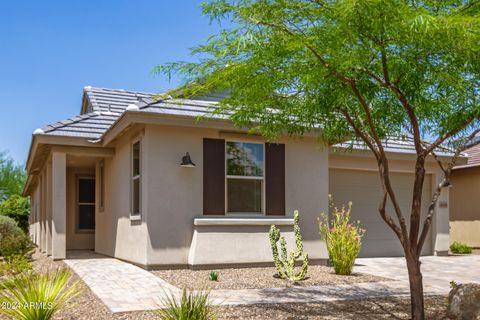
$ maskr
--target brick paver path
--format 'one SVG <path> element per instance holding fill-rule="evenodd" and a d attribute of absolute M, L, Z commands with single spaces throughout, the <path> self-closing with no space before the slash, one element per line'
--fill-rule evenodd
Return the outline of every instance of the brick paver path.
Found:
<path fill-rule="evenodd" d="M 407 296 L 409 292 L 408 278 L 404 258 L 370 258 L 357 260 L 355 271 L 377 275 L 392 279 L 393 281 L 347 285 L 338 285 L 303 287 L 241 290 L 217 290 L 210 292 L 215 302 L 225 305 L 267 303 L 310 302 L 316 302 L 351 299 L 360 299 L 391 296 Z M 116 259 L 90 253 L 79 253 L 75 256 L 71 254 L 65 262 L 77 273 L 112 312 L 118 312 L 156 309 L 160 304 L 160 297 L 166 293 L 178 294 L 180 290 L 169 284 L 147 271 L 128 263 Z M 480 256 L 470 256 L 438 257 L 423 257 L 422 262 L 425 290 L 425 294 L 447 294 L 449 290 L 449 282 L 454 279 L 457 283 L 468 282 L 480 282 Z"/>
<path fill-rule="evenodd" d="M 63 261 L 77 273 L 99 299 L 113 312 L 120 312 L 157 309 L 161 301 L 161 297 L 166 294 L 178 293 L 178 289 L 147 271 L 134 265 L 112 258 L 86 251 L 73 251 L 68 253 L 67 259 Z"/>

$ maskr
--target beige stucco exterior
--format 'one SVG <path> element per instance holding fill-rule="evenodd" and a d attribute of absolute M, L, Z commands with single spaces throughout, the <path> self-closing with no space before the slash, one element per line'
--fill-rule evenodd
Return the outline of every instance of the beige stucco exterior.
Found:
<path fill-rule="evenodd" d="M 95 251 L 99 253 L 133 262 L 140 265 L 147 265 L 147 237 L 146 214 L 142 216 L 142 220 L 130 220 L 130 165 L 131 157 L 130 153 L 131 143 L 133 139 L 138 138 L 145 139 L 145 134 L 142 128 L 136 127 L 117 139 L 113 145 L 116 154 L 112 157 L 104 159 L 105 181 L 105 199 L 103 212 L 99 212 L 99 206 L 97 205 L 96 227 L 95 238 Z M 142 154 L 142 171 L 143 175 L 142 182 L 142 190 L 146 190 L 146 184 L 148 173 L 146 166 L 146 162 L 148 158 L 146 155 L 147 150 L 144 146 L 141 150 Z M 144 209 L 148 208 L 147 196 L 147 192 L 142 192 L 142 204 Z M 98 162 L 97 164 L 97 182 L 98 180 Z M 97 202 L 99 198 L 97 195 Z"/>
<path fill-rule="evenodd" d="M 147 249 L 148 265 L 166 265 L 188 264 L 189 254 L 191 263 L 209 264 L 254 263 L 272 262 L 268 238 L 269 223 L 263 226 L 197 226 L 195 239 L 191 245 L 194 232 L 194 217 L 202 217 L 203 197 L 203 159 L 202 146 L 203 138 L 242 139 L 263 141 L 261 139 L 229 133 L 216 129 L 211 129 L 148 125 L 145 130 L 143 145 L 146 156 L 144 169 L 148 173 L 143 182 L 145 193 L 144 219 L 147 223 Z M 328 150 L 320 148 L 314 138 L 282 139 L 278 142 L 285 143 L 286 179 L 286 216 L 292 216 L 294 210 L 299 210 L 301 217 L 301 225 L 305 248 L 312 260 L 328 258 L 319 236 L 316 220 L 321 212 L 327 210 L 328 178 Z M 196 168 L 183 168 L 179 166 L 180 158 L 188 151 L 196 164 Z"/>
<path fill-rule="evenodd" d="M 451 242 L 455 241 L 479 248 L 480 246 L 480 166 L 474 166 L 474 167 L 459 169 L 453 171 L 451 181 L 451 203 L 450 226 L 450 232 Z"/>
<path fill-rule="evenodd" d="M 104 140 L 85 145 L 66 144 L 61 138 L 37 147 L 44 155 L 31 163 L 38 164 L 28 189 L 32 200 L 31 235 L 42 251 L 57 259 L 65 259 L 67 249 L 92 249 L 99 253 L 132 262 L 145 267 L 194 266 L 246 264 L 264 264 L 272 262 L 268 232 L 271 222 L 281 224 L 281 230 L 291 245 L 293 241 L 291 218 L 294 210 L 299 210 L 304 247 L 312 262 L 325 262 L 328 258 L 325 246 L 319 235 L 317 219 L 322 212 L 328 212 L 328 195 L 334 183 L 339 190 L 346 189 L 330 174 L 336 170 L 347 170 L 361 183 L 363 173 L 373 173 L 378 169 L 370 152 L 337 153 L 321 146 L 313 135 L 300 138 L 283 137 L 276 141 L 285 144 L 285 194 L 286 216 L 243 215 L 203 216 L 203 138 L 263 142 L 262 138 L 246 134 L 224 122 L 197 122 L 192 119 L 168 119 L 151 117 L 145 120 L 144 115 L 132 114 L 131 122 L 119 121 L 106 135 Z M 96 180 L 96 229 L 94 233 L 79 233 L 76 229 L 76 180 L 77 176 L 94 176 Z M 430 237 L 427 241 L 426 254 L 442 254 L 448 250 L 449 240 L 448 218 L 449 214 L 448 189 L 444 189 L 437 207 Z M 141 141 L 141 217 L 131 217 L 131 148 L 134 141 Z M 393 174 L 403 179 L 413 171 L 414 161 L 410 154 L 392 154 L 390 164 Z M 437 163 L 428 160 L 425 203 L 441 178 Z M 376 199 L 379 193 L 368 188 L 358 188 L 358 195 L 345 194 L 345 199 Z M 180 161 L 187 151 L 196 165 L 193 169 L 180 167 Z M 104 206 L 100 206 L 100 165 L 103 169 Z M 407 189 L 402 204 L 407 209 L 409 197 Z M 347 185 L 349 178 L 340 182 Z"/>

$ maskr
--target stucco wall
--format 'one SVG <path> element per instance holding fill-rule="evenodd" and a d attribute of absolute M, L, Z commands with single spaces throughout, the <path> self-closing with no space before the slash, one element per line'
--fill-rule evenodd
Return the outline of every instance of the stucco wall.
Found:
<path fill-rule="evenodd" d="M 212 129 L 150 125 L 146 127 L 144 144 L 148 150 L 146 162 L 147 178 L 144 182 L 147 206 L 145 213 L 147 223 L 148 255 L 148 265 L 186 265 L 193 236 L 193 218 L 202 216 L 203 200 L 203 138 L 219 138 L 228 140 L 228 135 Z M 327 210 L 328 176 L 328 150 L 319 148 L 313 138 L 295 140 L 285 139 L 278 141 L 286 144 L 286 214 L 292 216 L 294 209 L 300 210 L 302 232 L 304 239 L 305 251 L 309 253 L 310 259 L 324 259 L 328 256 L 318 234 L 317 218 L 321 212 Z M 271 262 L 268 245 L 268 241 L 260 242 L 253 240 L 240 245 L 238 241 L 231 241 L 231 246 L 226 245 L 218 246 L 214 261 L 221 264 L 225 251 L 235 251 L 239 263 L 260 262 Z M 268 236 L 268 225 L 262 228 L 256 227 L 240 227 L 242 233 L 263 234 L 266 240 Z M 182 156 L 188 151 L 196 164 L 196 168 L 183 168 L 179 166 Z M 225 227 L 211 230 L 211 236 L 218 240 L 225 231 Z M 245 240 L 258 238 L 245 236 Z M 237 234 L 240 228 L 234 228 Z M 252 255 L 251 251 L 259 253 Z"/>
<path fill-rule="evenodd" d="M 450 188 L 451 196 L 450 234 L 450 240 L 468 244 L 475 247 L 480 247 L 480 167 L 474 167 L 457 170 L 454 170 L 451 179 L 452 187 Z"/>
<path fill-rule="evenodd" d="M 98 203 L 96 207 L 96 218 L 95 251 L 104 254 L 122 259 L 143 265 L 146 264 L 146 233 L 145 215 L 143 221 L 131 221 L 129 217 L 130 209 L 130 152 L 131 142 L 134 137 L 142 133 L 135 128 L 127 133 L 118 138 L 114 145 L 115 149 L 115 155 L 104 159 L 105 196 L 104 211 L 100 213 Z M 145 189 L 145 178 L 142 182 L 143 191 Z M 145 156 L 146 150 L 144 146 L 141 151 Z M 98 162 L 97 165 L 97 181 L 99 181 L 98 176 Z M 143 167 L 143 176 L 145 176 L 145 167 Z M 97 189 L 97 202 L 99 197 Z"/>

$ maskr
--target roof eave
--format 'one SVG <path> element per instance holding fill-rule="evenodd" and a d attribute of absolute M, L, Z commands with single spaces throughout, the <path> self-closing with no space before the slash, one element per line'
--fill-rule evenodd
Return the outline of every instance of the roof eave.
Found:
<path fill-rule="evenodd" d="M 30 146 L 26 164 L 27 178 L 22 194 L 26 196 L 30 187 L 34 173 L 32 171 L 33 162 L 37 152 L 39 145 L 64 145 L 86 147 L 98 146 L 98 144 L 89 141 L 83 137 L 77 137 L 59 136 L 39 134 L 37 135 L 32 135 L 32 140 Z"/>
<path fill-rule="evenodd" d="M 132 123 L 169 125 L 208 128 L 224 130 L 237 130 L 248 131 L 248 127 L 236 127 L 231 120 L 209 117 L 205 118 L 205 121 L 198 121 L 197 117 L 182 115 L 177 115 L 143 111 L 125 111 L 107 130 L 99 139 L 104 147 L 112 142 L 116 137 Z M 315 136 L 314 131 L 316 130 L 312 130 L 304 136 Z"/>
<path fill-rule="evenodd" d="M 358 148 L 354 149 L 350 149 L 346 147 L 330 146 L 329 150 L 333 153 L 340 154 L 336 151 L 344 151 L 343 154 L 360 155 L 364 154 L 373 155 L 369 149 L 360 149 Z M 403 158 L 407 157 L 410 158 L 416 153 L 414 151 L 410 152 L 404 152 L 388 150 L 387 149 L 386 153 L 395 155 L 396 157 Z M 441 154 L 436 156 L 438 159 L 444 161 L 450 161 L 453 155 L 454 154 L 450 155 Z M 457 158 L 457 163 L 466 163 L 468 159 L 466 156 L 461 156 Z M 427 159 L 434 160 L 433 156 L 430 155 Z"/>

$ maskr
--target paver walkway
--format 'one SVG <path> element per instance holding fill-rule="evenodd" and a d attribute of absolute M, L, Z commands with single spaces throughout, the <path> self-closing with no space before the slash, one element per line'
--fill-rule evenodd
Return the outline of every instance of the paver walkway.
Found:
<path fill-rule="evenodd" d="M 217 290 L 210 292 L 215 302 L 225 305 L 267 303 L 310 302 L 316 302 L 351 299 L 359 299 L 392 296 L 407 296 L 409 292 L 408 278 L 404 258 L 370 258 L 357 260 L 356 272 L 368 273 L 392 279 L 395 281 L 341 285 L 283 288 L 238 290 Z M 113 312 L 118 312 L 156 309 L 159 305 L 161 296 L 167 293 L 179 294 L 180 290 L 141 268 L 119 260 L 91 253 L 78 252 L 74 255 L 70 254 L 65 263 L 71 267 L 87 284 L 91 289 L 107 306 Z M 457 283 L 468 282 L 480 282 L 480 256 L 464 256 L 460 257 L 422 257 L 422 266 L 426 294 L 447 294 L 449 290 L 449 282 L 454 279 Z"/>
<path fill-rule="evenodd" d="M 99 299 L 113 312 L 148 310 L 158 309 L 163 295 L 173 293 L 178 293 L 178 289 L 147 271 L 134 265 L 112 258 L 86 251 L 73 251 L 68 253 L 67 259 L 63 261 L 77 273 Z"/>

